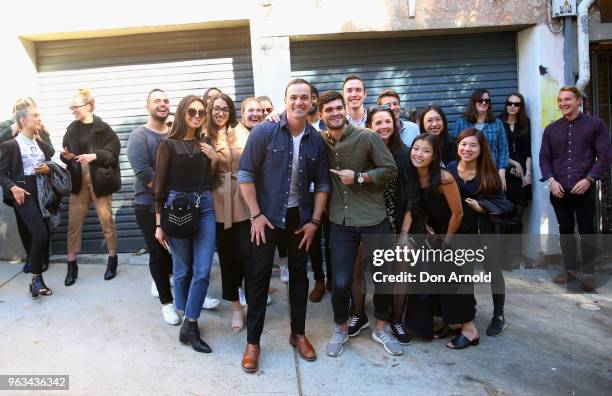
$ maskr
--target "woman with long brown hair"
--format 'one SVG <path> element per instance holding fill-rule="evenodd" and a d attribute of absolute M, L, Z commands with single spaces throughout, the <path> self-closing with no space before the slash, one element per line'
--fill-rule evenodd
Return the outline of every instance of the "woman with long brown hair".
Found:
<path fill-rule="evenodd" d="M 450 162 L 448 169 L 456 179 L 464 205 L 464 217 L 461 227 L 461 232 L 471 234 L 496 234 L 495 228 L 490 218 L 491 212 L 490 206 L 484 205 L 483 200 L 494 202 L 506 202 L 502 187 L 502 183 L 495 166 L 484 133 L 474 128 L 468 128 L 460 133 L 458 139 L 458 151 L 459 161 Z M 486 271 L 491 273 L 491 284 L 494 308 L 493 317 L 487 331 L 488 336 L 496 336 L 501 335 L 506 326 L 504 314 L 505 292 L 505 283 L 496 254 L 497 245 L 488 252 L 487 258 L 483 263 Z"/>
<path fill-rule="evenodd" d="M 156 238 L 163 247 L 169 245 L 172 252 L 175 302 L 176 310 L 185 315 L 179 336 L 179 342 L 191 344 L 196 352 L 211 353 L 211 348 L 201 339 L 197 321 L 208 289 L 214 251 L 215 235 L 215 217 L 212 193 L 214 178 L 215 155 L 213 147 L 201 141 L 200 136 L 205 113 L 205 102 L 197 96 L 189 95 L 181 100 L 176 110 L 174 123 L 168 138 L 159 144 L 157 153 L 155 187 Z M 184 238 L 166 236 L 166 232 L 161 227 L 161 210 L 164 205 L 171 206 L 177 199 L 192 201 L 199 212 L 198 230 L 193 234 Z"/>
<path fill-rule="evenodd" d="M 448 124 L 446 116 L 444 112 L 439 106 L 433 104 L 419 110 L 420 112 L 419 126 L 422 133 L 429 133 L 437 136 L 442 162 L 446 165 L 456 159 L 457 152 L 456 143 L 449 133 L 448 128 Z"/>
<path fill-rule="evenodd" d="M 516 206 L 519 217 L 522 213 L 524 208 L 528 206 L 528 201 L 531 196 L 532 170 L 532 163 L 530 133 L 530 121 L 526 114 L 526 110 L 524 97 L 520 93 L 516 92 L 510 94 L 506 99 L 504 111 L 498 116 L 502 121 L 507 136 L 509 152 L 509 169 L 506 173 L 506 194 L 509 200 Z"/>

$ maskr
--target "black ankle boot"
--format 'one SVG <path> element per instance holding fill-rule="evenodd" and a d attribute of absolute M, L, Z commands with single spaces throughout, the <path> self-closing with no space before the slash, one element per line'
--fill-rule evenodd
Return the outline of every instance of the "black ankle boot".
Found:
<path fill-rule="evenodd" d="M 116 275 L 118 263 L 118 259 L 116 255 L 114 256 L 109 256 L 108 259 L 107 267 L 106 271 L 104 275 L 104 279 L 107 280 L 113 279 Z"/>
<path fill-rule="evenodd" d="M 181 343 L 191 344 L 193 349 L 198 352 L 205 353 L 211 353 L 212 351 L 207 343 L 200 339 L 200 334 L 198 325 L 197 321 L 191 321 L 185 318 L 182 326 L 180 330 L 179 339 Z"/>
<path fill-rule="evenodd" d="M 78 268 L 76 260 L 74 261 L 68 261 L 67 268 L 67 274 L 65 280 L 65 286 L 70 286 L 74 284 L 78 276 Z"/>

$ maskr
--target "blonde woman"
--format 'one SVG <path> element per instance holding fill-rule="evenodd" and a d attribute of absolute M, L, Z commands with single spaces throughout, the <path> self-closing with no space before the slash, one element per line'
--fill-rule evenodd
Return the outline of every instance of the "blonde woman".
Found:
<path fill-rule="evenodd" d="M 118 263 L 116 254 L 117 232 L 112 213 L 112 194 L 121 188 L 121 178 L 119 164 L 120 142 L 112 128 L 93 113 L 95 109 L 95 101 L 89 90 L 80 88 L 71 100 L 69 108 L 75 119 L 67 128 L 63 141 L 63 151 L 60 157 L 66 164 L 71 177 L 72 189 L 69 204 L 68 245 L 68 267 L 65 282 L 66 287 L 74 284 L 78 276 L 77 255 L 80 251 L 83 225 L 87 212 L 92 202 L 94 203 L 107 245 L 109 256 L 104 279 L 109 280 L 115 277 Z"/>

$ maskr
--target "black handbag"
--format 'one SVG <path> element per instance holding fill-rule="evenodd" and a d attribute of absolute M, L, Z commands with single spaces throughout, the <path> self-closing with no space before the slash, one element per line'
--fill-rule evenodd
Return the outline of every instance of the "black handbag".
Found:
<path fill-rule="evenodd" d="M 161 227 L 165 234 L 171 237 L 181 239 L 190 237 L 197 233 L 199 229 L 200 212 L 199 208 L 201 195 L 198 192 L 196 202 L 193 202 L 186 194 L 178 193 L 172 202 L 169 206 L 166 202 L 161 209 Z"/>

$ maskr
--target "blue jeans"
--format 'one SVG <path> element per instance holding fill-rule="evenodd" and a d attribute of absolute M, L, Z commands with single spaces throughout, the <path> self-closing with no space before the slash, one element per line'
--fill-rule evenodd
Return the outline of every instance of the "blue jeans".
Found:
<path fill-rule="evenodd" d="M 208 289 L 215 244 L 215 215 L 211 191 L 204 191 L 200 200 L 200 227 L 198 232 L 191 237 L 182 239 L 168 237 L 168 241 L 172 251 L 174 285 L 175 293 L 175 305 L 177 310 L 184 311 L 187 318 L 198 319 Z M 168 205 L 172 203 L 178 192 L 170 190 L 167 200 Z M 187 193 L 188 197 L 195 202 L 197 193 Z"/>

